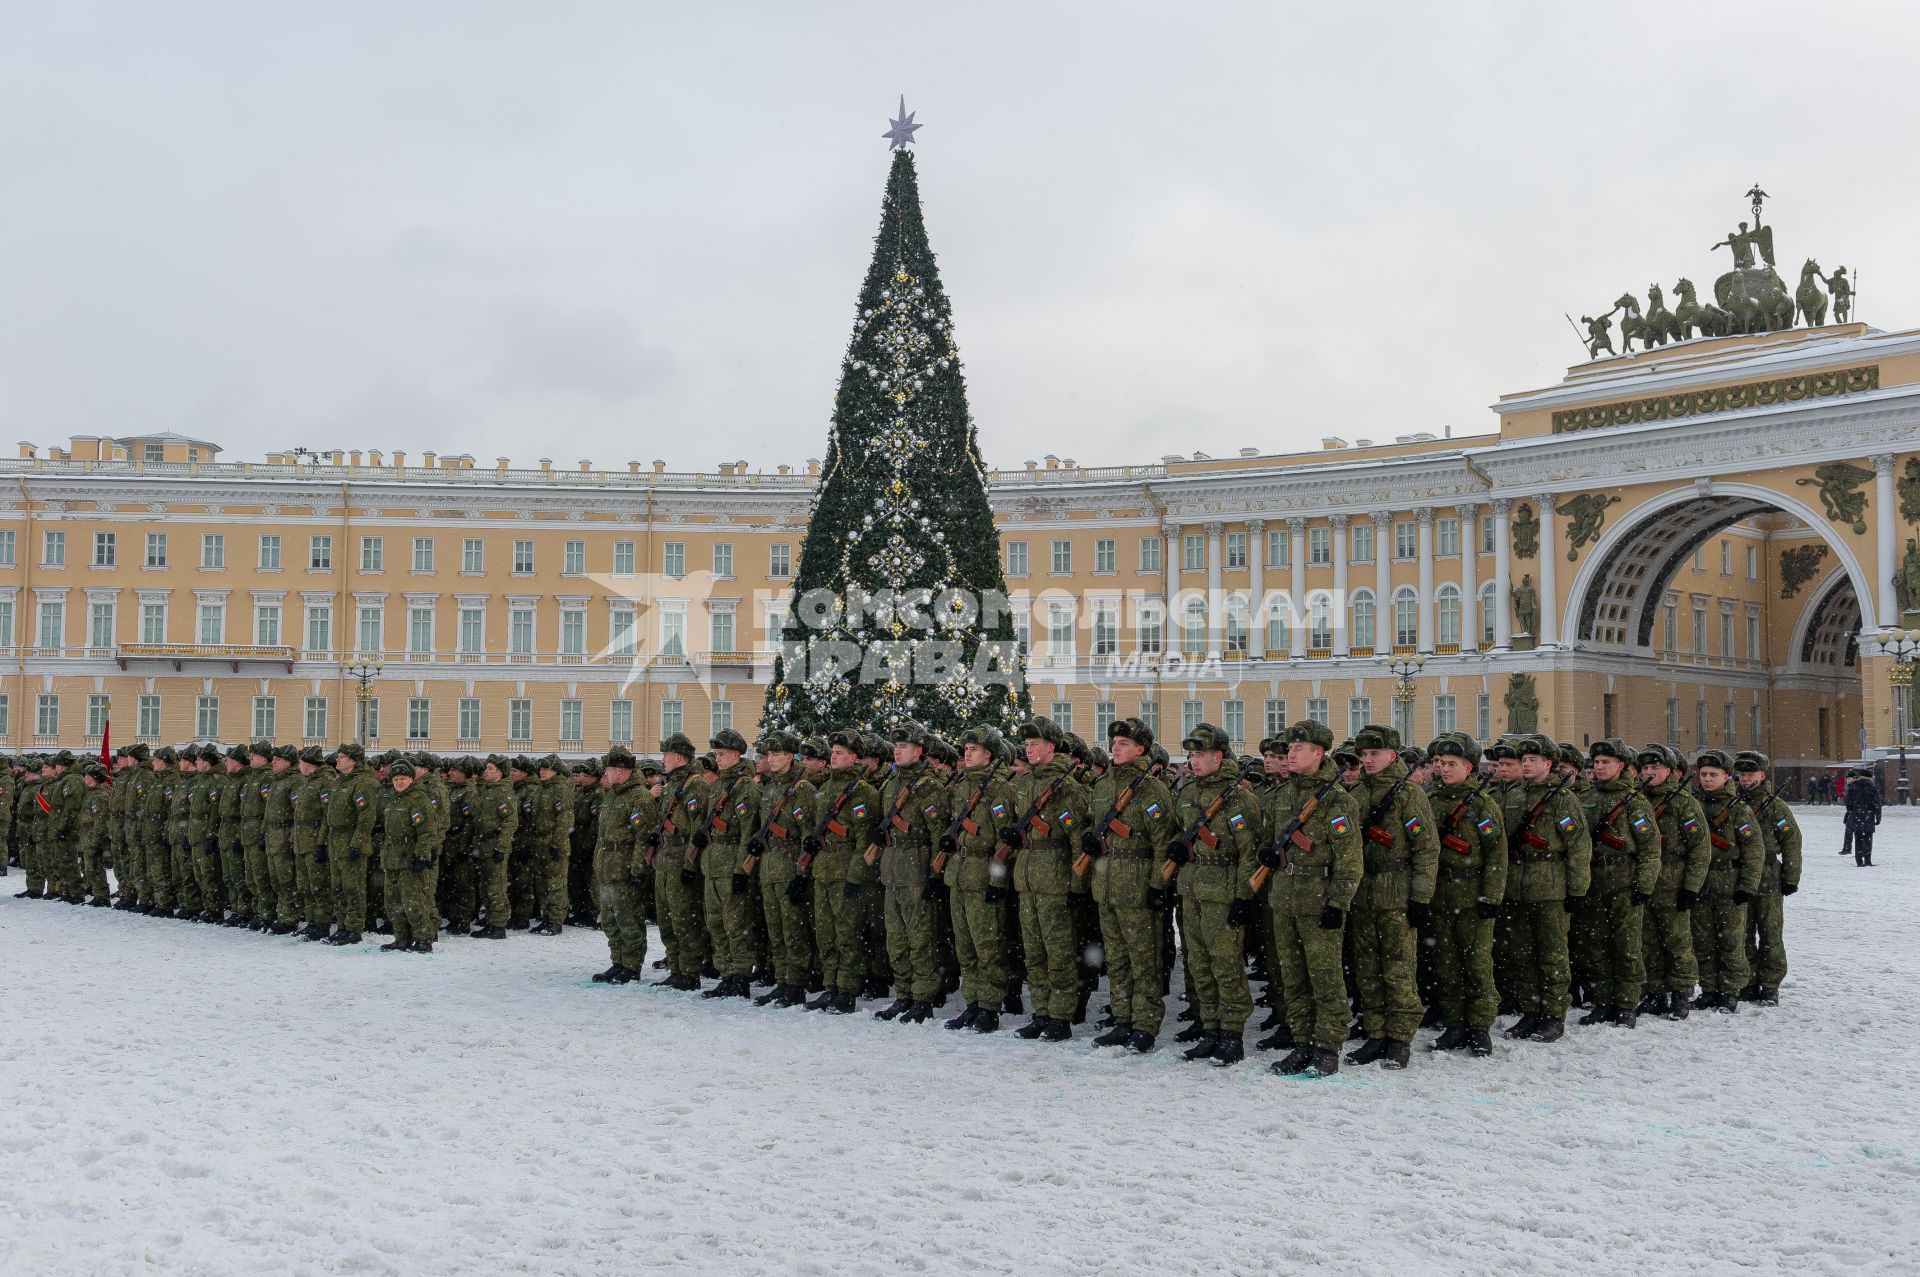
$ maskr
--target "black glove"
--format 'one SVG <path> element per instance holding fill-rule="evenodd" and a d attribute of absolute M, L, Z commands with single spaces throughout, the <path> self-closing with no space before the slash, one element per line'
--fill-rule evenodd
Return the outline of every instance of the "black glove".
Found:
<path fill-rule="evenodd" d="M 849 881 L 843 884 L 843 897 L 848 900 L 855 900 L 862 894 L 863 883 Z"/>
<path fill-rule="evenodd" d="M 1744 905 L 1750 903 L 1754 898 L 1752 893 L 1743 889 L 1736 889 L 1732 897 L 1734 903 L 1738 905 Z"/>
<path fill-rule="evenodd" d="M 1630 894 L 1630 899 L 1632 904 L 1638 906 L 1643 906 L 1651 901 L 1651 894 L 1635 888 Z"/>
<path fill-rule="evenodd" d="M 938 850 L 945 854 L 952 855 L 958 851 L 957 838 L 954 834 L 942 834 L 938 844 Z"/>
<path fill-rule="evenodd" d="M 1563 898 L 1563 907 L 1566 913 L 1571 914 L 1576 912 L 1584 897 L 1567 896 Z"/>
<path fill-rule="evenodd" d="M 750 880 L 747 874 L 740 872 L 736 872 L 731 877 L 730 883 L 732 895 L 746 895 L 749 891 Z"/>
<path fill-rule="evenodd" d="M 1675 908 L 1679 911 L 1690 911 L 1697 903 L 1699 899 L 1699 893 L 1681 887 L 1676 894 Z"/>
<path fill-rule="evenodd" d="M 1166 849 L 1165 855 L 1168 860 L 1176 865 L 1183 865 L 1189 862 L 1192 856 L 1191 842 L 1183 837 L 1172 840 Z"/>
<path fill-rule="evenodd" d="M 795 906 L 804 905 L 808 899 L 810 879 L 802 876 L 796 876 L 787 883 L 786 893 L 788 901 Z"/>
<path fill-rule="evenodd" d="M 683 865 L 680 869 L 680 879 L 683 885 L 694 885 L 698 880 L 698 873 L 692 866 Z"/>
<path fill-rule="evenodd" d="M 1097 832 L 1089 830 L 1083 832 L 1081 836 L 1081 848 L 1084 853 L 1090 856 L 1100 856 L 1104 850 Z"/>
<path fill-rule="evenodd" d="M 696 851 L 704 851 L 710 844 L 710 837 L 703 827 L 692 834 L 690 841 Z"/>
<path fill-rule="evenodd" d="M 416 873 L 423 873 L 432 867 L 432 861 L 427 858 L 416 856 L 410 860 L 410 867 Z"/>
<path fill-rule="evenodd" d="M 317 865 L 327 863 L 329 858 L 329 848 L 324 844 L 316 846 L 313 856 L 314 863 Z"/>
<path fill-rule="evenodd" d="M 1248 920 L 1249 908 L 1248 900 L 1240 899 L 1235 899 L 1229 906 L 1226 919 L 1229 926 L 1238 928 L 1244 926 Z"/>
<path fill-rule="evenodd" d="M 1344 911 L 1336 907 L 1329 905 L 1324 908 L 1320 916 L 1319 923 L 1320 928 L 1324 930 L 1338 930 L 1344 925 Z"/>
<path fill-rule="evenodd" d="M 495 864 L 503 863 L 506 858 L 506 853 L 495 850 L 491 855 L 491 862 Z M 350 858 L 358 858 L 358 852 L 350 852 Z"/>
<path fill-rule="evenodd" d="M 1150 911 L 1163 912 L 1167 906 L 1167 895 L 1164 889 L 1157 887 L 1149 887 L 1146 894 L 1146 906 Z"/>
<path fill-rule="evenodd" d="M 663 835 L 659 830 L 655 830 L 648 833 L 644 841 L 645 845 L 651 849 L 657 850 L 661 847 L 663 840 Z"/>
<path fill-rule="evenodd" d="M 824 849 L 824 844 L 821 838 L 816 835 L 808 834 L 803 838 L 802 843 L 803 852 L 809 855 L 817 855 Z"/>
<path fill-rule="evenodd" d="M 997 886 L 988 886 L 984 892 L 984 900 L 988 903 L 998 903 L 1005 898 L 1005 890 Z"/>
<path fill-rule="evenodd" d="M 1424 902 L 1410 901 L 1405 910 L 1408 923 L 1416 927 L 1423 927 L 1429 925 L 1431 921 L 1431 909 L 1430 904 Z"/>
<path fill-rule="evenodd" d="M 1271 869 L 1278 869 L 1282 867 L 1283 860 L 1280 848 L 1277 844 L 1269 844 L 1264 846 L 1258 851 L 1257 856 L 1259 863 Z"/>
<path fill-rule="evenodd" d="M 1012 850 L 1020 850 L 1024 845 L 1024 835 L 1018 827 L 1010 827 L 1001 834 L 1000 841 Z"/>
<path fill-rule="evenodd" d="M 1477 902 L 1476 909 L 1480 918 L 1486 920 L 1492 920 L 1496 918 L 1500 907 L 1498 903 L 1482 899 Z"/>
<path fill-rule="evenodd" d="M 363 855 L 361 849 L 354 847 L 349 849 L 347 856 L 349 862 L 356 862 L 362 859 Z"/>
<path fill-rule="evenodd" d="M 1790 883 L 1782 882 L 1780 889 L 1782 896 L 1790 896 L 1796 893 L 1799 888 L 1798 883 Z"/>

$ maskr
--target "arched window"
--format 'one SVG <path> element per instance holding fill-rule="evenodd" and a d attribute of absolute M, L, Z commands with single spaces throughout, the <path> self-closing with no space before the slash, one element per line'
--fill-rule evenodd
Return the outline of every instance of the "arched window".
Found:
<path fill-rule="evenodd" d="M 1309 596 L 1308 608 L 1309 648 L 1317 650 L 1328 650 L 1332 645 L 1331 604 L 1326 592 L 1316 592 Z"/>
<path fill-rule="evenodd" d="M 1245 654 L 1249 649 L 1249 622 L 1247 601 L 1244 596 L 1234 595 L 1228 598 L 1225 605 L 1225 648 L 1227 652 Z"/>
<path fill-rule="evenodd" d="M 1441 586 L 1436 593 L 1436 642 L 1441 645 L 1457 647 L 1461 644 L 1461 595 L 1457 587 L 1451 584 Z"/>
<path fill-rule="evenodd" d="M 1395 636 L 1395 646 L 1410 647 L 1418 642 L 1418 609 L 1416 592 L 1410 587 L 1403 586 L 1395 592 L 1393 599 Z"/>
<path fill-rule="evenodd" d="M 1486 648 L 1491 648 L 1495 641 L 1497 593 L 1496 583 L 1490 580 L 1479 590 L 1481 645 Z"/>
<path fill-rule="evenodd" d="M 1350 608 L 1349 644 L 1354 647 L 1371 648 L 1375 645 L 1376 622 L 1376 610 L 1374 597 L 1370 591 L 1363 589 L 1352 592 Z"/>

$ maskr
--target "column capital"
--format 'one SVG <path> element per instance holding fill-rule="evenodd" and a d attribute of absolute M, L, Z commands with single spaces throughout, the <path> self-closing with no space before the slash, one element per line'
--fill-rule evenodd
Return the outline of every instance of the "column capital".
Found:
<path fill-rule="evenodd" d="M 1217 539 L 1222 535 L 1224 525 L 1222 521 L 1214 520 L 1203 524 L 1206 535 L 1210 538 Z"/>
<path fill-rule="evenodd" d="M 1248 519 L 1245 524 L 1247 530 L 1250 536 L 1257 537 L 1265 532 L 1266 522 L 1262 519 Z"/>
<path fill-rule="evenodd" d="M 1161 526 L 1161 532 L 1166 537 L 1171 538 L 1179 535 L 1185 525 L 1174 521 L 1164 521 Z"/>
<path fill-rule="evenodd" d="M 1504 519 L 1508 515 L 1511 505 L 1511 498 L 1500 497 L 1491 499 L 1489 503 L 1495 515 Z"/>
<path fill-rule="evenodd" d="M 1376 526 L 1376 528 L 1383 531 L 1389 528 L 1392 522 L 1392 511 L 1371 511 L 1368 515 Z"/>
<path fill-rule="evenodd" d="M 1876 454 L 1871 457 L 1871 462 L 1877 474 L 1886 475 L 1893 471 L 1896 458 L 1893 454 Z"/>
<path fill-rule="evenodd" d="M 1416 511 L 1416 518 L 1419 525 L 1423 528 L 1431 527 L 1435 514 L 1431 508 L 1422 508 Z"/>
<path fill-rule="evenodd" d="M 1332 526 L 1336 532 L 1343 532 L 1347 529 L 1350 516 L 1344 513 L 1337 513 L 1330 516 Z"/>
<path fill-rule="evenodd" d="M 1478 505 L 1474 503 L 1464 503 L 1456 506 L 1456 515 L 1465 523 L 1470 523 L 1478 514 Z"/>
<path fill-rule="evenodd" d="M 1553 512 L 1555 504 L 1555 495 L 1549 491 L 1535 495 L 1533 499 L 1540 508 L 1539 513 L 1544 516 Z"/>
<path fill-rule="evenodd" d="M 1286 519 L 1287 526 L 1291 534 L 1303 535 L 1308 521 L 1304 516 L 1294 515 Z"/>

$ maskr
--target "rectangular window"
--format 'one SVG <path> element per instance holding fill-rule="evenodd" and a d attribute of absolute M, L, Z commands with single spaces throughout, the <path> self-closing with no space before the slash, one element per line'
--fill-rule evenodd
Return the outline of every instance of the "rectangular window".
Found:
<path fill-rule="evenodd" d="M 560 623 L 561 653 L 567 655 L 583 655 L 585 650 L 586 614 L 583 609 L 567 608 L 560 612 Z"/>
<path fill-rule="evenodd" d="M 683 702 L 677 699 L 663 699 L 661 703 L 661 734 L 663 739 L 684 732 L 684 709 Z"/>
<path fill-rule="evenodd" d="M 331 535 L 315 535 L 310 537 L 309 570 L 331 570 Z"/>
<path fill-rule="evenodd" d="M 277 700 L 272 696 L 256 696 L 253 701 L 253 723 L 252 734 L 256 739 L 273 740 L 276 736 Z"/>
<path fill-rule="evenodd" d="M 1696 700 L 1695 727 L 1696 747 L 1704 747 L 1709 744 L 1708 733 L 1708 706 L 1705 700 Z"/>
<path fill-rule="evenodd" d="M 1758 703 L 1748 706 L 1748 725 L 1749 747 L 1755 749 L 1760 749 L 1762 734 L 1762 720 L 1761 707 Z"/>
<path fill-rule="evenodd" d="M 1249 638 L 1247 614 L 1244 605 L 1236 599 L 1230 600 L 1224 611 L 1224 626 L 1225 648 L 1227 652 L 1244 654 L 1249 651 Z"/>
<path fill-rule="evenodd" d="M 305 698 L 304 707 L 304 736 L 309 739 L 325 739 L 328 735 L 328 703 L 326 697 L 310 696 Z"/>
<path fill-rule="evenodd" d="M 1666 737 L 1669 744 L 1678 745 L 1680 741 L 1680 720 L 1679 701 L 1675 698 L 1669 698 L 1666 702 Z"/>
<path fill-rule="evenodd" d="M 720 578 L 730 578 L 734 575 L 733 568 L 734 558 L 732 545 L 728 543 L 715 543 L 712 548 L 711 558 L 713 576 Z"/>
<path fill-rule="evenodd" d="M 1460 524 L 1457 518 L 1441 518 L 1436 521 L 1436 553 L 1441 556 L 1458 556 L 1460 552 Z"/>
<path fill-rule="evenodd" d="M 1095 702 L 1094 713 L 1094 731 L 1096 740 L 1103 743 L 1107 741 L 1108 730 L 1117 717 L 1117 707 L 1114 701 L 1100 700 Z"/>
<path fill-rule="evenodd" d="M 632 656 L 636 651 L 636 611 L 630 607 L 615 607 L 610 612 L 610 652 L 615 655 Z"/>
<path fill-rule="evenodd" d="M 777 543 L 769 546 L 769 576 L 775 579 L 786 579 L 792 576 L 791 546 L 786 543 Z"/>
<path fill-rule="evenodd" d="M 1434 730 L 1436 736 L 1457 731 L 1457 701 L 1454 695 L 1439 695 L 1434 698 Z"/>
<path fill-rule="evenodd" d="M 1366 696 L 1349 697 L 1347 736 L 1356 736 L 1363 727 L 1372 722 L 1372 705 L 1371 698 Z"/>
<path fill-rule="evenodd" d="M 610 702 L 610 714 L 609 737 L 611 743 L 630 743 L 634 740 L 633 729 L 633 704 L 631 700 L 617 699 Z"/>
<path fill-rule="evenodd" d="M 1111 656 L 1118 652 L 1119 600 L 1098 600 L 1094 603 L 1093 626 L 1093 656 Z"/>
<path fill-rule="evenodd" d="M 1269 566 L 1278 567 L 1291 567 L 1291 540 L 1289 532 L 1284 529 L 1267 531 L 1267 542 L 1266 559 Z"/>
<path fill-rule="evenodd" d="M 1729 612 L 1722 612 L 1720 619 L 1720 655 L 1725 658 L 1730 659 L 1734 656 L 1734 616 Z"/>
<path fill-rule="evenodd" d="M 1760 578 L 1760 552 L 1758 548 L 1750 545 L 1747 549 L 1747 580 L 1757 582 Z"/>
<path fill-rule="evenodd" d="M 109 531 L 97 531 L 94 535 L 93 558 L 93 566 L 114 567 L 116 559 L 116 533 Z"/>
<path fill-rule="evenodd" d="M 281 639 L 281 608 L 279 604 L 258 604 L 255 609 L 255 644 L 263 646 L 279 646 Z"/>
<path fill-rule="evenodd" d="M 1143 724 L 1157 735 L 1160 723 L 1159 706 L 1156 700 L 1148 699 L 1141 702 L 1139 708 L 1139 716 Z"/>
<path fill-rule="evenodd" d="M 43 548 L 42 565 L 50 567 L 64 566 L 66 562 L 66 535 L 64 531 L 46 531 L 43 535 Z"/>
<path fill-rule="evenodd" d="M 159 464 L 164 462 L 165 452 L 164 445 L 159 443 L 145 443 L 143 447 L 143 459 L 146 464 Z"/>
<path fill-rule="evenodd" d="M 143 694 L 138 697 L 136 705 L 136 736 L 143 738 L 157 738 L 161 730 L 161 704 L 159 695 Z"/>
<path fill-rule="evenodd" d="M 1411 560 L 1417 555 L 1417 540 L 1416 525 L 1411 521 L 1396 521 L 1394 525 L 1395 547 L 1394 557 L 1399 560 Z"/>
<path fill-rule="evenodd" d="M 583 740 L 583 701 L 576 699 L 563 699 L 560 706 L 560 740 L 564 742 L 578 743 Z"/>
<path fill-rule="evenodd" d="M 203 534 L 200 568 L 218 570 L 225 568 L 225 539 L 223 534 Z"/>
<path fill-rule="evenodd" d="M 1706 611 L 1703 605 L 1696 605 L 1692 611 L 1693 626 L 1692 631 L 1692 649 L 1694 654 L 1704 656 L 1706 651 L 1706 636 L 1707 632 Z"/>
<path fill-rule="evenodd" d="M 88 646 L 98 648 L 106 648 L 114 645 L 114 635 L 115 605 L 111 602 L 96 601 L 91 604 L 90 609 Z"/>
<path fill-rule="evenodd" d="M 512 571 L 513 575 L 531 575 L 534 571 L 534 542 L 530 539 L 518 539 L 513 542 Z"/>
<path fill-rule="evenodd" d="M 686 576 L 686 548 L 683 542 L 669 541 L 663 543 L 663 574 L 669 577 L 680 578 Z"/>
<path fill-rule="evenodd" d="M 1161 571 L 1162 538 L 1158 535 L 1142 536 L 1139 540 L 1139 571 L 1143 573 L 1157 573 Z"/>
<path fill-rule="evenodd" d="M 356 651 L 363 653 L 379 653 L 383 651 L 383 609 L 378 606 L 361 606 L 358 610 L 358 640 Z"/>
<path fill-rule="evenodd" d="M 1374 560 L 1375 525 L 1371 521 L 1364 520 L 1353 523 L 1350 527 L 1350 561 L 1356 563 L 1368 563 Z"/>
<path fill-rule="evenodd" d="M 1005 543 L 1006 561 L 1006 572 L 1009 577 L 1026 577 L 1029 571 L 1028 556 L 1028 543 L 1023 540 L 1010 540 Z"/>
<path fill-rule="evenodd" d="M 431 537 L 414 537 L 412 541 L 412 569 L 414 573 L 428 574 L 435 571 L 435 540 Z"/>
<path fill-rule="evenodd" d="M 1246 738 L 1245 719 L 1245 701 L 1230 699 L 1223 702 L 1222 714 L 1223 718 L 1221 726 L 1231 741 L 1238 747 L 1243 747 Z"/>
<path fill-rule="evenodd" d="M 16 533 L 12 530 L 0 530 L 0 566 L 9 567 L 15 566 L 16 552 Z"/>
<path fill-rule="evenodd" d="M 481 700 L 475 697 L 459 698 L 457 710 L 457 733 L 459 739 L 470 741 L 481 739 Z"/>
<path fill-rule="evenodd" d="M 1746 618 L 1746 658 L 1750 661 L 1758 661 L 1762 659 L 1760 616 L 1755 613 L 1749 613 Z"/>
<path fill-rule="evenodd" d="M 687 615 L 684 609 L 663 609 L 661 613 L 661 642 L 660 651 L 663 656 L 685 657 L 686 653 L 686 629 Z"/>
<path fill-rule="evenodd" d="M 57 737 L 59 733 L 59 698 L 57 694 L 39 693 L 36 697 L 36 733 L 43 736 Z"/>
<path fill-rule="evenodd" d="M 1483 554 L 1493 554 L 1497 552 L 1496 531 L 1496 524 L 1493 515 L 1486 515 L 1480 517 L 1480 541 L 1479 552 Z"/>
<path fill-rule="evenodd" d="M 586 547 L 584 540 L 567 540 L 563 545 L 563 575 L 576 576 L 585 574 Z"/>
<path fill-rule="evenodd" d="M 1307 699 L 1306 706 L 1307 720 L 1330 727 L 1330 701 L 1322 696 Z"/>
<path fill-rule="evenodd" d="M 43 649 L 61 649 L 64 645 L 64 602 L 46 599 L 39 604 L 39 647 Z"/>
<path fill-rule="evenodd" d="M 1205 570 L 1205 536 L 1194 534 L 1186 534 L 1183 539 L 1183 572 L 1199 572 Z"/>
<path fill-rule="evenodd" d="M 424 697 L 412 697 L 408 699 L 407 720 L 407 738 L 413 741 L 423 741 L 430 738 L 430 700 Z"/>
<path fill-rule="evenodd" d="M 711 651 L 718 653 L 731 653 L 735 651 L 735 615 L 731 612 L 715 612 L 710 617 Z"/>
<path fill-rule="evenodd" d="M 1493 739 L 1491 697 L 1489 693 L 1481 693 L 1476 695 L 1476 740 L 1489 741 Z"/>
<path fill-rule="evenodd" d="M 166 639 L 166 605 L 162 603 L 147 602 L 141 604 L 141 642 L 149 644 L 165 643 Z"/>
<path fill-rule="evenodd" d="M 464 607 L 458 610 L 458 652 L 464 654 L 478 654 L 484 650 L 484 609 L 479 607 Z"/>
<path fill-rule="evenodd" d="M 1723 576 L 1732 576 L 1732 549 L 1731 542 L 1723 539 L 1719 542 L 1720 556 L 1720 571 Z"/>
<path fill-rule="evenodd" d="M 1051 543 L 1051 572 L 1056 575 L 1069 574 L 1072 570 L 1072 546 L 1070 541 L 1065 539 L 1054 539 Z"/>
<path fill-rule="evenodd" d="M 1332 641 L 1331 610 L 1328 598 L 1324 593 L 1317 593 L 1309 597 L 1308 612 L 1309 627 L 1308 644 L 1310 651 L 1324 651 L 1330 649 Z"/>
<path fill-rule="evenodd" d="M 514 742 L 527 742 L 532 740 L 532 712 L 530 699 L 514 698 L 509 701 L 509 739 Z"/>
<path fill-rule="evenodd" d="M 1677 609 L 1673 603 L 1663 604 L 1662 617 L 1662 649 L 1670 653 L 1677 651 Z"/>
<path fill-rule="evenodd" d="M 1730 701 L 1723 705 L 1722 728 L 1723 744 L 1729 747 L 1734 746 L 1736 710 L 1734 704 Z"/>
<path fill-rule="evenodd" d="M 1328 565 L 1332 562 L 1331 549 L 1331 529 L 1327 527 L 1308 528 L 1308 561 L 1310 566 Z"/>
<path fill-rule="evenodd" d="M 484 572 L 484 559 L 483 538 L 463 538 L 461 573 L 469 575 L 478 575 Z"/>
<path fill-rule="evenodd" d="M 1225 568 L 1229 570 L 1245 570 L 1248 565 L 1247 535 L 1243 532 L 1234 532 L 1225 534 Z"/>
<path fill-rule="evenodd" d="M 727 700 L 714 700 L 710 705 L 711 730 L 715 733 L 732 728 L 734 723 L 734 704 Z"/>
<path fill-rule="evenodd" d="M 514 608 L 509 610 L 509 654 L 528 655 L 534 652 L 535 612 L 533 608 Z"/>
<path fill-rule="evenodd" d="M 613 543 L 613 572 L 617 575 L 632 575 L 636 573 L 637 555 L 637 542 L 629 540 L 618 540 Z"/>
<path fill-rule="evenodd" d="M 1049 654 L 1056 656 L 1070 656 L 1074 654 L 1073 607 L 1071 603 L 1049 603 L 1048 628 Z"/>
<path fill-rule="evenodd" d="M 1204 719 L 1204 706 L 1202 701 L 1197 699 L 1182 700 L 1181 710 L 1182 738 L 1189 736 Z"/>
<path fill-rule="evenodd" d="M 87 723 L 86 734 L 89 739 L 99 739 L 108 715 L 109 697 L 103 694 L 89 694 L 87 702 Z"/>
<path fill-rule="evenodd" d="M 380 703 L 377 697 L 358 702 L 359 734 L 368 741 L 378 740 L 380 731 Z"/>
<path fill-rule="evenodd" d="M 264 571 L 279 571 L 281 567 L 281 537 L 277 534 L 266 534 L 259 537 L 258 569 Z"/>
<path fill-rule="evenodd" d="M 145 566 L 149 568 L 164 568 L 168 563 L 167 533 L 147 533 L 146 538 Z"/>
<path fill-rule="evenodd" d="M 0 648 L 11 649 L 14 644 L 14 604 L 12 599 L 0 599 Z"/>
<path fill-rule="evenodd" d="M 224 604 L 217 602 L 200 602 L 196 608 L 196 641 L 201 644 L 216 645 L 224 643 Z"/>
<path fill-rule="evenodd" d="M 362 536 L 360 540 L 360 551 L 359 570 L 363 573 L 383 573 L 383 538 L 379 536 Z"/>
<path fill-rule="evenodd" d="M 1692 569 L 1697 572 L 1704 571 L 1704 546 L 1696 546 L 1692 556 Z"/>
<path fill-rule="evenodd" d="M 217 696 L 202 695 L 196 698 L 195 720 L 196 724 L 196 736 L 205 739 L 213 739 L 219 737 L 219 700 Z"/>
<path fill-rule="evenodd" d="M 306 649 L 313 653 L 323 653 L 331 650 L 331 604 L 313 604 L 307 608 L 307 634 Z"/>
<path fill-rule="evenodd" d="M 1143 653 L 1158 654 L 1163 650 L 1164 632 L 1162 611 L 1158 600 L 1142 601 L 1138 609 L 1139 650 Z"/>
<path fill-rule="evenodd" d="M 1072 732 L 1073 707 L 1071 701 L 1057 700 L 1051 703 L 1051 716 L 1056 725 L 1064 732 Z"/>
<path fill-rule="evenodd" d="M 1205 601 L 1198 599 L 1189 599 L 1184 612 L 1183 641 L 1182 651 L 1190 655 L 1204 653 L 1207 645 L 1206 631 L 1207 625 Z"/>
<path fill-rule="evenodd" d="M 1268 657 L 1281 657 L 1289 654 L 1291 645 L 1290 634 L 1290 607 L 1274 606 L 1268 616 L 1266 646 Z"/>
<path fill-rule="evenodd" d="M 416 655 L 429 655 L 433 650 L 433 637 L 435 609 L 430 606 L 415 606 L 408 609 L 408 653 Z"/>
<path fill-rule="evenodd" d="M 1267 699 L 1264 706 L 1264 735 L 1270 737 L 1280 737 L 1288 727 L 1286 701 L 1282 699 Z"/>
<path fill-rule="evenodd" d="M 1017 650 L 1024 656 L 1031 652 L 1031 616 L 1030 605 L 1024 600 L 1018 600 L 1016 604 L 1016 609 L 1013 620 Z"/>
<path fill-rule="evenodd" d="M 1099 574 L 1114 574 L 1117 569 L 1117 542 L 1111 538 L 1100 538 L 1095 540 L 1095 572 Z"/>

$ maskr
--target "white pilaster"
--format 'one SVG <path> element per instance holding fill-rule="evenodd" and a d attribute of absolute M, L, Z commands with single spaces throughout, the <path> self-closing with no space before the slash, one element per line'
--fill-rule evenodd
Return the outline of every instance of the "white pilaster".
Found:
<path fill-rule="evenodd" d="M 1349 651 L 1349 614 L 1347 568 L 1347 542 L 1349 518 L 1346 514 L 1336 514 L 1331 517 L 1331 546 L 1334 580 L 1332 608 L 1332 655 L 1345 656 Z"/>
<path fill-rule="evenodd" d="M 1904 619 L 1899 612 L 1893 581 L 1898 566 L 1894 458 L 1891 454 L 1874 455 L 1871 460 L 1875 470 L 1876 554 L 1878 625 L 1882 627 L 1903 627 Z"/>
<path fill-rule="evenodd" d="M 1537 645 L 1542 648 L 1558 647 L 1558 604 L 1556 575 L 1557 553 L 1555 498 L 1550 492 L 1535 497 L 1539 510 L 1541 579 L 1539 587 L 1540 632 Z"/>
<path fill-rule="evenodd" d="M 1305 658 L 1307 651 L 1307 621 L 1305 571 L 1306 549 L 1306 521 L 1304 517 L 1295 516 L 1288 519 L 1290 559 L 1289 616 L 1289 657 L 1296 659 Z"/>
<path fill-rule="evenodd" d="M 1222 543 L 1223 523 L 1209 520 L 1204 526 L 1207 540 L 1207 594 L 1206 605 L 1207 627 L 1207 657 L 1211 660 L 1220 659 L 1223 647 L 1224 605 L 1222 574 Z"/>
<path fill-rule="evenodd" d="M 1375 629 L 1372 646 L 1377 653 L 1390 652 L 1392 645 L 1391 557 L 1394 548 L 1391 512 L 1375 511 L 1370 514 L 1374 524 L 1375 593 Z"/>
<path fill-rule="evenodd" d="M 1418 567 L 1417 590 L 1417 648 L 1419 652 L 1432 653 L 1435 643 L 1433 561 L 1433 512 L 1431 508 L 1422 508 L 1416 512 Z"/>
<path fill-rule="evenodd" d="M 1480 644 L 1480 623 L 1478 613 L 1477 557 L 1479 540 L 1477 505 L 1464 504 L 1455 509 L 1461 527 L 1460 544 L 1461 561 L 1460 574 L 1461 601 L 1460 616 L 1460 646 L 1462 651 L 1477 650 Z"/>
<path fill-rule="evenodd" d="M 1510 535 L 1509 522 L 1510 498 L 1495 498 L 1490 503 L 1494 518 L 1495 545 L 1494 652 L 1508 651 L 1511 645 L 1510 566 Z"/>
<path fill-rule="evenodd" d="M 1265 522 L 1257 519 L 1247 521 L 1249 580 L 1249 638 L 1248 659 L 1259 660 L 1265 658 L 1266 626 L 1267 611 L 1264 605 L 1264 576 Z"/>

